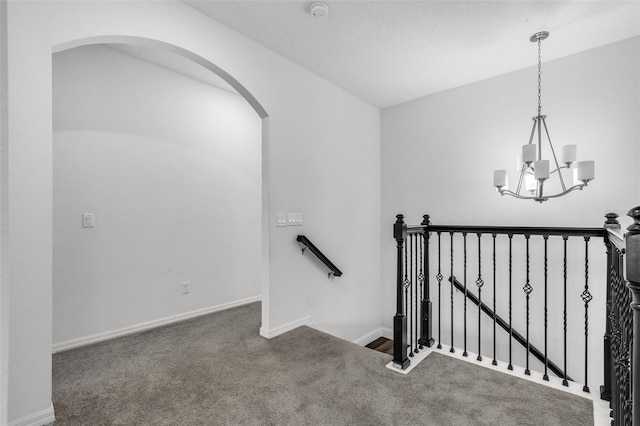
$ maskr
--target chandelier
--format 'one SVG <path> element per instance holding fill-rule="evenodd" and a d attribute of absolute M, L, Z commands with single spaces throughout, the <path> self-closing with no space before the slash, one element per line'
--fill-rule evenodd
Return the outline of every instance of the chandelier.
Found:
<path fill-rule="evenodd" d="M 577 145 L 567 145 L 562 147 L 561 158 L 559 162 L 552 144 L 546 122 L 546 115 L 541 114 L 541 41 L 549 36 L 548 31 L 542 31 L 531 36 L 529 41 L 538 43 L 538 115 L 532 118 L 533 124 L 528 145 L 522 146 L 522 154 L 517 161 L 518 170 L 520 174 L 515 192 L 508 189 L 508 179 L 506 170 L 494 170 L 494 186 L 501 195 L 508 195 L 521 199 L 530 199 L 541 203 L 551 198 L 557 198 L 565 195 L 575 190 L 582 190 L 594 177 L 594 161 L 588 161 L 576 162 Z M 544 193 L 545 183 L 555 173 L 559 181 L 558 193 L 549 195 Z M 542 150 L 543 131 L 549 146 L 552 160 L 551 165 L 554 169 L 550 171 L 550 159 L 543 159 Z M 574 172 L 572 182 L 568 187 L 563 175 L 563 170 Z M 533 143 L 537 138 L 537 144 Z"/>

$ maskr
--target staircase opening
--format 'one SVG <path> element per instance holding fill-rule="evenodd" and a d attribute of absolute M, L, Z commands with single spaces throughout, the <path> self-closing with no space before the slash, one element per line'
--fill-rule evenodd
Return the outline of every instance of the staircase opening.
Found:
<path fill-rule="evenodd" d="M 609 401 L 614 424 L 630 424 L 633 410 L 631 383 L 637 383 L 632 356 L 635 307 L 631 300 L 640 289 L 638 267 L 640 263 L 640 207 L 628 212 L 635 221 L 625 236 L 621 233 L 616 213 L 607 214 L 604 228 L 553 228 L 432 225 L 427 214 L 419 227 L 405 224 L 403 215 L 398 215 L 393 229 L 397 245 L 397 310 L 394 320 L 393 362 L 388 365 L 406 372 L 433 351 L 446 352 L 462 359 L 474 359 L 478 364 L 512 371 L 520 369 L 524 376 L 539 376 L 540 381 L 587 395 L 594 393 L 594 405 L 599 398 Z M 604 242 L 605 250 L 594 253 L 592 239 Z"/>

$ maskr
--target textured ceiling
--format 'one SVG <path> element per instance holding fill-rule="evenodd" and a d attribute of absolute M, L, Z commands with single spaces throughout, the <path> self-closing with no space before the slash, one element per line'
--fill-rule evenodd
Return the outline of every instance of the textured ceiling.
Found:
<path fill-rule="evenodd" d="M 628 1 L 326 1 L 330 9 L 328 17 L 316 18 L 308 12 L 311 1 L 211 1 L 182 0 L 193 7 L 375 106 L 386 107 L 537 64 L 537 46 L 529 41 L 530 35 L 541 30 L 550 31 L 551 35 L 542 45 L 543 62 L 614 42 L 640 34 L 640 0 Z"/>

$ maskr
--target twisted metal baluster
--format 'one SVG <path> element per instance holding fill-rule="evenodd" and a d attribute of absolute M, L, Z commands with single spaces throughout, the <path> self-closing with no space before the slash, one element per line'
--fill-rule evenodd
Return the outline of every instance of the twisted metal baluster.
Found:
<path fill-rule="evenodd" d="M 564 251 L 563 262 L 563 288 L 564 294 L 563 323 L 564 356 L 564 377 L 562 383 L 564 386 L 568 386 L 567 375 L 567 244 L 568 236 L 563 236 L 563 247 Z"/>
<path fill-rule="evenodd" d="M 619 309 L 620 303 L 620 293 L 618 275 L 620 265 L 619 261 L 620 255 L 618 248 L 612 245 L 612 251 L 610 255 L 611 265 L 609 272 L 611 276 L 611 301 L 609 313 L 609 317 L 611 321 L 611 349 L 613 373 L 613 377 L 614 381 L 611 387 L 611 402 L 612 416 L 616 425 L 621 424 L 621 415 L 620 400 L 624 397 L 620 379 L 620 365 L 619 361 L 620 357 L 621 338 L 620 313 Z"/>
<path fill-rule="evenodd" d="M 443 278 L 441 271 L 441 233 L 437 231 L 438 241 L 438 273 L 436 276 L 438 283 L 438 343 L 437 348 L 440 349 L 442 348 L 441 339 L 441 282 Z"/>
<path fill-rule="evenodd" d="M 408 252 L 407 245 L 408 247 L 408 241 L 404 246 L 404 280 L 403 282 L 404 286 L 405 294 L 404 315 L 406 319 L 409 315 L 409 304 L 408 291 L 410 286 L 410 282 L 408 278 L 407 252 Z M 402 349 L 406 351 L 406 347 Z M 406 332 L 406 329 L 403 331 Z"/>
<path fill-rule="evenodd" d="M 530 235 L 525 234 L 526 244 L 526 281 L 525 285 L 523 289 L 526 295 L 526 365 L 525 374 L 530 376 L 529 363 L 530 350 L 529 331 L 529 318 L 530 314 L 529 305 L 530 294 L 533 289 L 530 284 L 530 266 L 529 247 L 529 243 Z"/>
<path fill-rule="evenodd" d="M 409 300 L 413 299 L 414 286 L 413 283 L 413 262 L 413 253 L 414 249 L 413 245 L 414 239 L 414 235 L 409 235 L 409 239 L 408 243 L 410 260 L 409 258 L 409 277 L 411 278 L 409 291 L 410 295 L 410 299 Z M 414 312 L 413 305 L 411 302 L 408 306 L 411 312 L 408 316 L 409 322 L 409 336 L 410 334 L 409 351 L 410 349 L 409 357 L 414 357 L 413 347 L 414 337 L 413 327 L 414 319 Z"/>
<path fill-rule="evenodd" d="M 492 253 L 493 275 L 493 313 L 494 311 L 493 320 L 493 356 L 492 365 L 497 366 L 496 353 L 496 319 L 497 315 L 496 306 L 496 233 L 492 233 L 492 237 L 493 249 Z"/>
<path fill-rule="evenodd" d="M 415 307 L 414 314 L 415 324 L 414 328 L 415 334 L 414 349 L 414 353 L 418 353 L 418 340 L 420 335 L 419 328 L 419 312 L 420 291 L 419 287 L 421 283 L 420 282 L 418 276 L 418 267 L 420 260 L 418 256 L 418 244 L 420 237 L 419 233 L 414 236 L 414 251 L 415 257 L 414 264 L 415 292 L 414 309 Z"/>
<path fill-rule="evenodd" d="M 619 279 L 623 297 L 623 305 L 624 309 L 622 315 L 624 319 L 625 337 L 625 355 L 626 365 L 624 369 L 625 377 L 625 403 L 624 407 L 625 411 L 625 417 L 630 425 L 632 423 L 633 411 L 632 393 L 633 395 L 631 371 L 632 363 L 631 356 L 634 343 L 633 322 L 633 312 L 631 308 L 631 301 L 632 303 L 631 292 L 627 287 L 624 277 L 624 259 L 622 255 L 620 258 L 620 275 Z"/>
<path fill-rule="evenodd" d="M 468 296 L 467 287 L 467 239 L 466 241 L 467 233 L 463 231 L 463 248 L 464 254 L 463 259 L 464 265 L 463 269 L 464 293 L 464 322 L 463 326 L 464 340 L 464 350 L 462 356 L 467 357 L 468 356 L 467 347 L 467 294 Z"/>
<path fill-rule="evenodd" d="M 543 235 L 544 241 L 544 353 L 544 371 L 543 380 L 547 381 L 549 380 L 548 373 L 548 357 L 547 353 L 548 335 L 548 311 L 547 300 L 548 278 L 548 235 Z"/>
<path fill-rule="evenodd" d="M 509 242 L 509 259 L 508 263 L 509 277 L 509 307 L 508 311 L 509 319 L 509 357 L 508 370 L 513 370 L 512 359 L 512 342 L 513 338 L 512 317 L 512 244 L 513 234 L 508 234 Z"/>
<path fill-rule="evenodd" d="M 423 256 L 424 234 L 418 234 L 418 250 L 419 254 L 418 256 L 418 260 L 420 267 L 419 273 L 417 277 L 420 288 L 420 292 L 419 299 L 421 306 L 423 305 L 424 295 L 424 291 L 423 287 L 425 278 L 425 274 L 423 272 Z M 419 344 L 415 352 L 418 353 L 420 349 L 424 347 L 419 338 L 418 342 Z M 417 315 L 417 322 L 421 327 L 416 326 L 421 329 L 423 325 L 419 320 L 419 316 Z M 421 336 L 423 334 L 418 331 L 417 336 Z M 419 310 L 417 308 L 416 311 L 418 314 Z M 418 302 L 416 302 L 416 307 L 418 306 Z M 431 321 L 431 318 L 428 319 Z"/>
<path fill-rule="evenodd" d="M 415 270 L 416 285 L 415 316 L 416 325 L 415 326 L 415 336 L 416 336 L 414 353 L 419 353 L 419 341 L 421 334 L 420 332 L 421 326 L 420 308 L 422 300 L 422 282 L 420 278 L 420 273 L 419 268 L 421 268 L 421 249 L 419 248 L 421 245 L 421 234 L 416 234 L 415 249 L 416 249 Z"/>
<path fill-rule="evenodd" d="M 476 284 L 478 288 L 478 353 L 477 360 L 482 362 L 481 349 L 481 307 L 482 303 L 481 294 L 482 287 L 484 283 L 481 274 L 481 233 L 477 233 L 478 243 L 478 277 L 476 281 Z M 494 311 L 494 318 L 495 316 L 495 309 Z"/>
<path fill-rule="evenodd" d="M 418 266 L 420 263 L 420 259 L 418 255 L 418 247 L 420 238 L 420 234 L 416 234 L 414 243 L 415 257 L 414 271 L 415 285 L 415 298 L 414 302 L 415 312 L 414 310 L 415 325 L 414 332 L 415 330 L 414 353 L 418 353 L 418 341 L 420 337 L 420 310 L 419 308 L 421 300 L 421 295 L 420 297 L 421 289 L 420 290 L 421 283 L 418 275 Z"/>
<path fill-rule="evenodd" d="M 584 303 L 585 311 L 585 383 L 583 387 L 583 392 L 590 392 L 588 385 L 588 327 L 589 323 L 588 316 L 588 304 L 593 298 L 589 291 L 588 284 L 589 270 L 588 247 L 590 239 L 589 235 L 584 237 L 585 245 L 585 288 L 581 296 Z"/>
<path fill-rule="evenodd" d="M 450 231 L 450 269 L 451 275 L 450 273 L 451 279 L 451 297 L 450 301 L 451 305 L 451 322 L 450 326 L 451 336 L 451 345 L 450 352 L 453 353 L 455 352 L 454 345 L 454 334 L 453 330 L 454 326 L 454 317 L 453 313 L 454 307 L 453 291 L 454 287 L 453 262 L 453 237 L 454 233 Z"/>

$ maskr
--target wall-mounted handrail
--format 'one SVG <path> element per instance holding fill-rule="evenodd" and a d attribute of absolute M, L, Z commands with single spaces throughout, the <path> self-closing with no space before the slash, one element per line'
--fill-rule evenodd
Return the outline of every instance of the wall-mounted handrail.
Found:
<path fill-rule="evenodd" d="M 325 265 L 330 269 L 329 276 L 332 274 L 337 277 L 341 276 L 342 272 L 316 247 L 305 235 L 298 235 L 296 240 L 304 246 L 302 249 L 303 254 L 306 248 L 307 248 Z"/>

